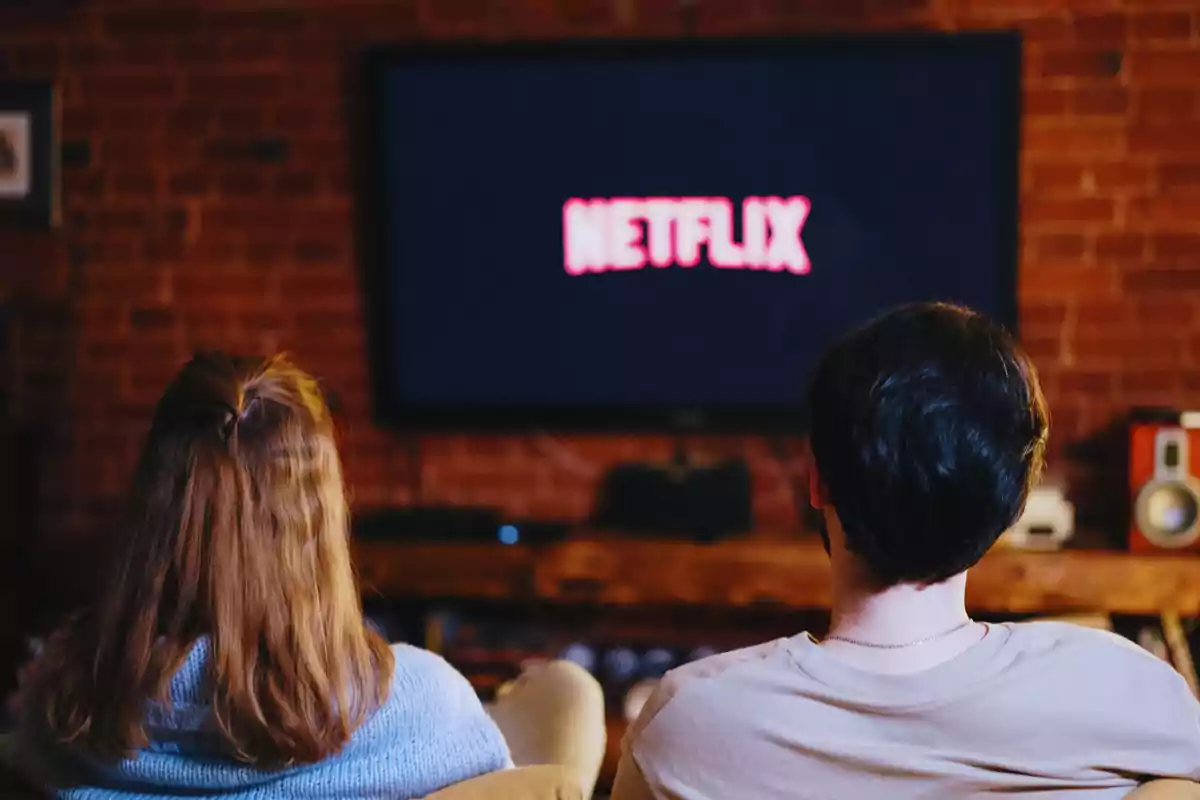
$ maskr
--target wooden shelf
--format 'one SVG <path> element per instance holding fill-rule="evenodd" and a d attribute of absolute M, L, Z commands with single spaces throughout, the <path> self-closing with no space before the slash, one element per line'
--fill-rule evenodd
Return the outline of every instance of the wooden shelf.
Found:
<path fill-rule="evenodd" d="M 710 545 L 660 540 L 589 538 L 541 547 L 488 544 L 400 544 L 375 541 L 355 542 L 355 558 L 365 591 L 397 599 L 479 599 L 621 606 L 652 605 L 686 605 L 727 607 L 826 608 L 831 600 L 827 558 L 818 542 L 811 539 L 760 539 L 732 540 Z M 1169 609 L 1186 616 L 1200 615 L 1200 557 L 1181 555 L 1136 556 L 1116 551 L 1069 550 L 1055 554 L 995 550 L 971 572 L 967 601 L 973 611 L 1017 614 L 1091 612 L 1155 615 Z"/>

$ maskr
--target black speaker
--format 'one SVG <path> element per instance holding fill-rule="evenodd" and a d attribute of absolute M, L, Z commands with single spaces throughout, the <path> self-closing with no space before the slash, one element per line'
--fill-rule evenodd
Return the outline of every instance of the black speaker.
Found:
<path fill-rule="evenodd" d="M 660 536 L 682 536 L 709 542 L 730 535 L 748 532 L 753 526 L 751 479 L 749 468 L 744 460 L 736 459 L 709 466 L 626 464 L 615 467 L 603 480 L 593 522 L 597 527 L 629 533 Z"/>

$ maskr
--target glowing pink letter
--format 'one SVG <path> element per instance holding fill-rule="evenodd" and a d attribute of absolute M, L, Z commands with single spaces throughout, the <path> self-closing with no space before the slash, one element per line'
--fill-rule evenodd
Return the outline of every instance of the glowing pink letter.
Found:
<path fill-rule="evenodd" d="M 587 201 L 573 197 L 565 203 L 563 210 L 565 270 L 572 275 L 581 275 L 588 271 L 604 271 L 608 266 L 608 257 L 606 243 L 608 236 L 608 203 L 604 200 Z"/>
<path fill-rule="evenodd" d="M 707 212 L 710 230 L 710 243 L 708 253 L 710 263 L 715 267 L 730 268 L 742 268 L 744 262 L 742 249 L 733 240 L 733 210 L 731 201 L 724 198 L 711 198 L 707 204 L 708 208 Z"/>
<path fill-rule="evenodd" d="M 609 252 L 611 268 L 619 270 L 638 269 L 644 267 L 646 262 L 646 253 L 642 245 L 642 226 L 640 220 L 643 214 L 642 201 L 626 198 L 614 198 L 609 201 L 608 221 L 610 241 Z"/>
<path fill-rule="evenodd" d="M 699 198 L 684 198 L 679 201 L 676 208 L 676 262 L 683 267 L 694 267 L 700 262 L 700 247 L 709 241 L 709 234 L 707 222 L 708 200 Z"/>
<path fill-rule="evenodd" d="M 765 201 L 757 197 L 748 197 L 743 204 L 742 247 L 746 266 L 753 269 L 762 269 L 767 267 L 767 246 L 769 230 Z"/>
<path fill-rule="evenodd" d="M 647 238 L 650 263 L 657 267 L 668 267 L 673 263 L 672 240 L 672 227 L 675 217 L 676 201 L 666 198 L 649 198 L 643 202 L 643 214 L 647 224 Z"/>
<path fill-rule="evenodd" d="M 801 237 L 802 231 L 811 207 L 810 201 L 806 197 L 795 196 L 785 200 L 775 197 L 767 198 L 766 212 L 770 222 L 772 233 L 767 259 L 769 268 L 777 271 L 785 268 L 794 274 L 807 274 L 810 269 L 810 261 Z"/>

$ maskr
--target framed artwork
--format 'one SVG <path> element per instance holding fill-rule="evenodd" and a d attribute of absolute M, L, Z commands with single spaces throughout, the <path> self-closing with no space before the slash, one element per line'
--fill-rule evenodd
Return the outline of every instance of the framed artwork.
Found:
<path fill-rule="evenodd" d="M 47 82 L 0 82 L 0 227 L 47 228 L 56 225 L 59 219 L 59 162 L 57 103 L 55 86 Z"/>

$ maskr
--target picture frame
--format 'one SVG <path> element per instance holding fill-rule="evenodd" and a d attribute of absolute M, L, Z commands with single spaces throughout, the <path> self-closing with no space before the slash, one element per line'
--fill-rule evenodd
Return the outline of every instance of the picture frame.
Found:
<path fill-rule="evenodd" d="M 57 226 L 60 216 L 58 121 L 58 103 L 56 86 L 49 82 L 0 82 L 0 227 L 28 229 L 45 229 Z"/>

